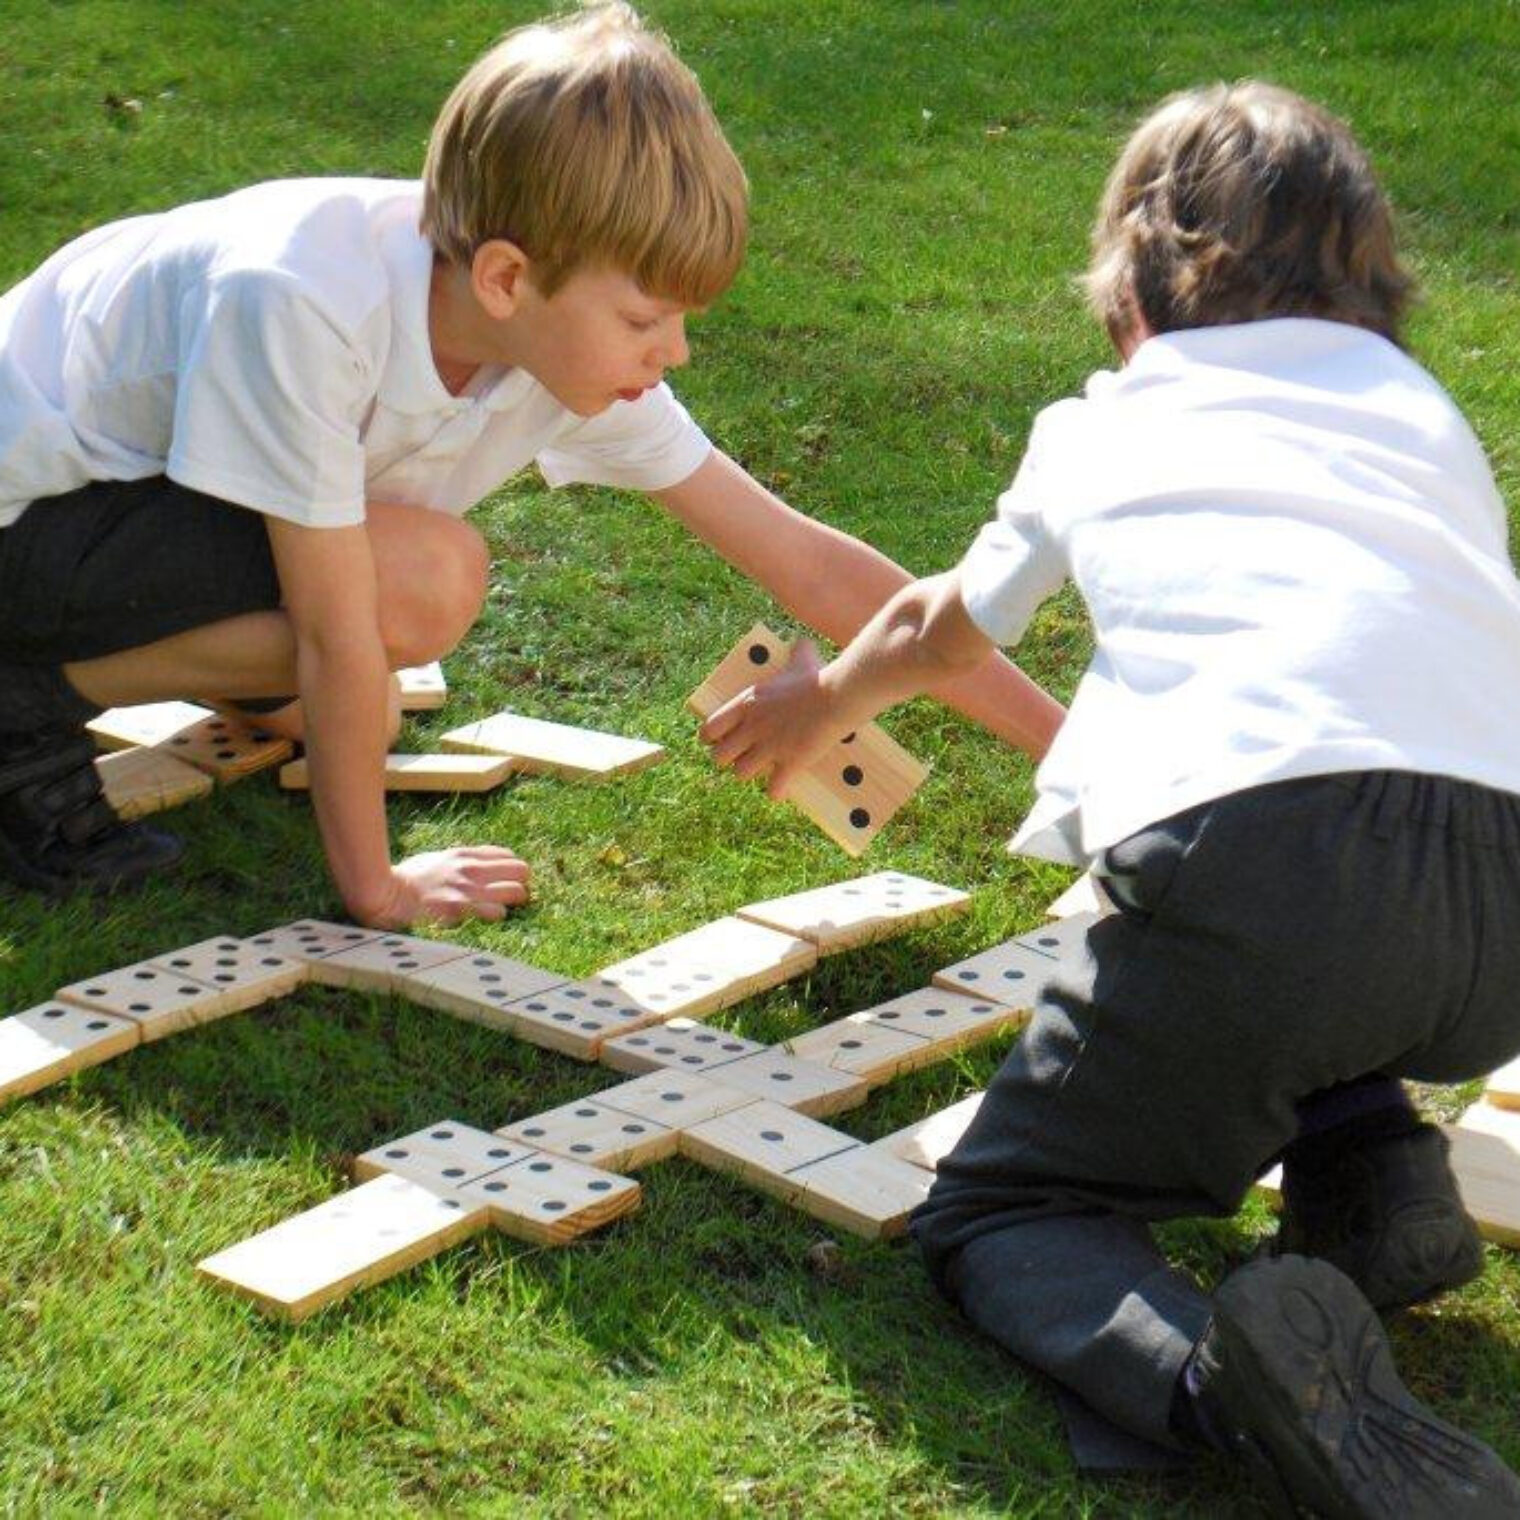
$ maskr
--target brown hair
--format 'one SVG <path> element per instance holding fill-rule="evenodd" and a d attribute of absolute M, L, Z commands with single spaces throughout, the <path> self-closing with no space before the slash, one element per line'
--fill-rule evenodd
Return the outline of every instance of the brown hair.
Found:
<path fill-rule="evenodd" d="M 447 260 L 466 268 L 483 242 L 509 238 L 529 255 L 535 286 L 549 296 L 580 266 L 605 264 L 629 275 L 653 296 L 703 306 L 729 286 L 743 257 L 747 218 L 745 177 L 692 73 L 677 60 L 664 38 L 645 29 L 629 5 L 608 3 L 511 32 L 475 63 L 449 96 L 432 130 L 425 163 L 422 231 Z"/>
<path fill-rule="evenodd" d="M 1397 343 L 1400 321 L 1413 296 L 1414 283 L 1397 256 L 1390 207 L 1350 129 L 1329 112 L 1288 90 L 1250 80 L 1180 93 L 1167 99 L 1131 136 L 1108 180 L 1092 235 L 1092 257 L 1084 283 L 1093 309 L 1116 339 L 1133 329 L 1137 313 L 1154 332 L 1289 316 L 1320 317 L 1368 328 Z"/>

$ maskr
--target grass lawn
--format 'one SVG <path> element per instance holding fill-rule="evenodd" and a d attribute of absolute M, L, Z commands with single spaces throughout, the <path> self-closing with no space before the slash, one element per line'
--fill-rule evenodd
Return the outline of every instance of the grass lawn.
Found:
<path fill-rule="evenodd" d="M 1233 1470 L 1099 1484 L 1075 1476 L 1048 1388 L 968 1332 L 930 1292 L 912 1251 L 843 1241 L 842 1270 L 820 1277 L 807 1264 L 819 1229 L 802 1216 L 683 1162 L 651 1168 L 640 1215 L 573 1248 L 549 1253 L 488 1236 L 290 1330 L 196 1281 L 194 1261 L 343 1187 L 342 1157 L 446 1115 L 490 1128 L 607 1085 L 609 1075 L 403 1004 L 312 988 L 280 1004 L 144 1050 L 0 1113 L 0 1489 L 7 1512 L 261 1513 L 1236 1515 L 1258 1512 Z M 1167 90 L 1254 73 L 1313 94 L 1350 119 L 1386 175 L 1425 294 L 1412 345 L 1464 407 L 1493 458 L 1513 514 L 1520 503 L 1520 214 L 1520 11 L 1511 0 L 1190 0 L 1144 5 L 1132 0 L 651 0 L 710 91 L 754 183 L 754 251 L 735 289 L 697 328 L 681 394 L 719 442 L 792 500 L 927 573 L 957 558 L 1015 466 L 1033 413 L 1109 360 L 1071 285 L 1105 168 L 1132 122 Z M 446 713 L 411 725 L 407 746 L 501 706 L 648 735 L 670 746 L 666 764 L 604 789 L 525 780 L 486 800 L 393 802 L 398 851 L 487 838 L 510 843 L 536 864 L 540 895 L 530 913 L 455 937 L 577 975 L 755 899 L 837 878 L 850 864 L 807 824 L 711 769 L 681 699 L 753 618 L 775 610 L 647 505 L 609 492 L 549 493 L 523 477 L 478 509 L 498 564 L 487 616 L 447 667 L 454 693 Z M 0 43 L 0 287 L 88 226 L 265 178 L 304 173 L 415 174 L 433 110 L 470 57 L 535 5 L 341 0 L 214 5 L 201 0 L 14 0 Z M 133 898 L 61 905 L 0 893 L 0 1012 L 29 1007 L 66 982 L 220 932 L 247 934 L 301 915 L 336 913 L 306 802 L 260 777 L 173 816 L 191 842 L 185 869 Z M 1067 873 L 1007 857 L 1001 843 L 1031 801 L 1031 767 L 958 719 L 918 703 L 888 722 L 936 771 L 869 858 L 978 890 L 969 919 L 828 962 L 807 982 L 738 1007 L 726 1021 L 768 1041 L 920 984 L 935 967 L 1035 923 Z M 1520 1465 L 1520 1260 L 1495 1252 L 1482 1282 L 1392 1328 L 1411 1385 Z M 900 1081 L 841 1122 L 859 1135 L 884 1134 L 986 1082 L 996 1051 Z M 1068 592 L 1045 608 L 1018 655 L 1033 675 L 1067 696 L 1089 650 L 1081 608 Z M 1270 1224 L 1255 1204 L 1239 1219 L 1170 1229 L 1175 1256 L 1210 1280 L 1251 1250 Z M 1430 1102 L 1453 1111 L 1471 1092 L 1435 1091 Z"/>

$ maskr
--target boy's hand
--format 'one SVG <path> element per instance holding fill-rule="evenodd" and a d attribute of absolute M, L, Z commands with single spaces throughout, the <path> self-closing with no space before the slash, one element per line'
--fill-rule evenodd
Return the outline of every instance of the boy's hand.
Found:
<path fill-rule="evenodd" d="M 744 779 L 768 777 L 768 796 L 783 799 L 794 778 L 848 732 L 849 725 L 839 720 L 830 694 L 822 680 L 817 648 L 809 641 L 801 638 L 795 645 L 788 664 L 772 678 L 737 695 L 711 715 L 699 730 L 699 738 L 711 748 L 714 760 Z"/>
<path fill-rule="evenodd" d="M 495 920 L 503 917 L 508 908 L 523 906 L 530 897 L 531 868 L 509 849 L 495 846 L 474 846 L 417 854 L 392 867 L 389 896 L 373 910 L 357 915 L 373 927 L 402 928 L 421 920 L 449 924 L 471 917 Z"/>

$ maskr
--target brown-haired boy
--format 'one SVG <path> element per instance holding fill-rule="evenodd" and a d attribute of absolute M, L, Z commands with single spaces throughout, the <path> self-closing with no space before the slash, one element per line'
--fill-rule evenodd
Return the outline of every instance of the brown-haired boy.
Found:
<path fill-rule="evenodd" d="M 83 724 L 103 706 L 176 698 L 255 701 L 298 692 L 301 705 L 264 721 L 307 739 L 315 807 L 332 872 L 351 914 L 377 926 L 500 913 L 527 896 L 528 867 L 503 847 L 459 848 L 390 863 L 380 767 L 395 717 L 387 711 L 387 672 L 446 653 L 475 621 L 487 585 L 488 553 L 463 511 L 533 460 L 553 485 L 579 481 L 641 489 L 804 620 L 838 638 L 853 632 L 907 576 L 861 543 L 790 511 L 710 445 L 661 381 L 687 358 L 684 320 L 727 288 L 742 260 L 746 223 L 745 179 L 692 75 L 625 5 L 611 4 L 513 33 L 471 69 L 444 107 L 431 137 L 424 181 L 289 180 L 97 229 L 63 249 L 0 300 L 0 874 L 43 891 L 129 882 L 174 859 L 178 842 L 142 824 L 122 825 L 102 798 Z M 942 695 L 1019 746 L 1043 753 L 1061 710 L 1000 658 Z"/>
<path fill-rule="evenodd" d="M 1434 1417 L 1399 1384 L 1375 1311 L 1462 1283 L 1482 1266 L 1437 1130 L 1418 1122 L 1397 1080 L 1457 1081 L 1497 1067 L 1520 1047 L 1520 726 L 1493 693 L 1520 690 L 1520 588 L 1507 554 L 1504 511 L 1478 443 L 1439 386 L 1396 346 L 1410 282 L 1395 257 L 1388 207 L 1345 125 L 1290 92 L 1248 82 L 1177 95 L 1137 129 L 1110 179 L 1095 229 L 1091 297 L 1126 364 L 1039 415 L 1019 474 L 958 570 L 904 589 L 826 670 L 807 655 L 705 725 L 717 757 L 777 791 L 833 736 L 1016 640 L 1039 602 L 1070 576 L 1092 612 L 1097 650 L 1039 777 L 1040 799 L 1014 842 L 1026 852 L 1096 867 L 1119 906 L 1058 969 L 913 1226 L 936 1282 L 980 1328 L 1130 1430 L 1169 1446 L 1213 1445 L 1242 1457 L 1278 1502 L 1337 1516 L 1508 1516 L 1520 1513 L 1520 1483 L 1489 1448 Z M 1164 1262 L 1150 1235 L 1153 1220 L 1235 1212 L 1255 1178 L 1282 1155 L 1286 1206 L 1278 1256 L 1235 1270 L 1212 1296 Z"/>

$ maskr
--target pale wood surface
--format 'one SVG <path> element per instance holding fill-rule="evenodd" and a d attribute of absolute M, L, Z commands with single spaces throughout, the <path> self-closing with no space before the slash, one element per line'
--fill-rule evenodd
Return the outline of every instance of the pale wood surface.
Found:
<path fill-rule="evenodd" d="M 619 1036 L 603 1044 L 600 1058 L 602 1063 L 617 1070 L 634 1073 L 662 1069 L 702 1073 L 744 1056 L 760 1053 L 770 1048 L 762 1043 L 691 1020 L 675 1019 L 653 1028 Z"/>
<path fill-rule="evenodd" d="M 940 1111 L 875 1141 L 873 1147 L 930 1172 L 935 1170 L 941 1158 L 950 1152 L 959 1141 L 980 1106 L 984 1094 L 977 1092 Z"/>
<path fill-rule="evenodd" d="M 852 857 L 861 854 L 892 816 L 911 798 L 928 774 L 927 769 L 873 722 L 842 739 L 794 782 L 788 799 Z M 762 624 L 755 624 L 686 700 L 689 710 L 705 719 L 731 698 L 752 685 L 762 684 L 784 666 L 790 647 Z"/>
<path fill-rule="evenodd" d="M 1051 957 L 1035 950 L 1020 937 L 994 946 L 936 972 L 932 979 L 935 986 L 982 998 L 1024 1013 L 1032 1011 L 1035 1000 L 1053 971 L 1055 963 Z"/>
<path fill-rule="evenodd" d="M 387 993 L 399 992 L 406 976 L 467 957 L 472 953 L 468 947 L 396 933 L 386 933 L 350 948 L 338 950 L 310 961 L 310 979 L 321 984 L 368 992 Z"/>
<path fill-rule="evenodd" d="M 151 963 L 177 975 L 182 974 L 221 990 L 225 994 L 216 1014 L 220 1017 L 251 1008 L 264 1002 L 284 996 L 306 981 L 310 971 L 306 962 L 277 955 L 267 949 L 232 937 L 211 939 L 153 958 Z"/>
<path fill-rule="evenodd" d="M 616 988 L 643 1007 L 668 1018 L 681 1016 L 696 1018 L 762 992 L 812 968 L 818 957 L 818 949 L 810 941 L 729 915 L 600 970 L 596 980 Z"/>
<path fill-rule="evenodd" d="M 309 962 L 374 941 L 380 937 L 380 931 L 346 924 L 310 919 L 302 919 L 245 937 L 245 942 L 264 951 L 291 959 Z"/>
<path fill-rule="evenodd" d="M 564 976 L 503 956 L 477 951 L 426 969 L 404 973 L 395 979 L 396 993 L 423 1006 L 435 1008 L 473 1022 L 508 1031 L 514 1029 L 516 1018 L 507 1005 L 566 984 Z"/>
<path fill-rule="evenodd" d="M 679 1145 L 680 1154 L 708 1166 L 734 1175 L 775 1196 L 794 1201 L 802 1196 L 807 1184 L 793 1180 L 792 1174 L 800 1167 L 861 1147 L 857 1139 L 773 1102 L 760 1101 L 682 1130 Z"/>
<path fill-rule="evenodd" d="M 448 694 L 447 684 L 440 662 L 433 662 L 423 666 L 403 668 L 395 672 L 400 691 L 401 707 L 404 712 L 438 709 L 445 704 Z"/>
<path fill-rule="evenodd" d="M 573 1102 L 501 1127 L 497 1133 L 510 1140 L 595 1167 L 617 1172 L 630 1171 L 673 1155 L 677 1147 L 679 1130 L 648 1118 L 637 1118 L 600 1103 L 597 1096 Z"/>
<path fill-rule="evenodd" d="M 387 791 L 472 794 L 485 792 L 500 786 L 514 771 L 517 762 L 511 757 L 473 754 L 396 753 L 387 755 L 384 768 L 384 786 Z M 287 790 L 308 790 L 310 785 L 308 761 L 303 757 L 283 765 L 279 774 L 280 787 Z"/>
<path fill-rule="evenodd" d="M 95 762 L 106 798 L 121 819 L 129 821 L 182 805 L 210 794 L 216 789 L 214 779 L 202 771 L 157 749 L 134 747 L 100 756 Z"/>
<path fill-rule="evenodd" d="M 1465 1204 L 1485 1238 L 1512 1248 L 1520 1248 L 1520 1115 L 1482 1102 L 1471 1105 L 1455 1125 L 1443 1126 L 1452 1144 L 1451 1161 Z"/>
<path fill-rule="evenodd" d="M 595 1103 L 636 1118 L 647 1119 L 679 1131 L 756 1102 L 754 1095 L 723 1086 L 718 1082 L 688 1073 L 660 1071 L 630 1080 L 595 1094 Z"/>
<path fill-rule="evenodd" d="M 617 988 L 594 980 L 558 985 L 509 1003 L 504 1010 L 512 1033 L 523 1040 L 586 1061 L 597 1060 L 607 1039 L 660 1021 L 662 1015 L 642 1007 Z"/>
<path fill-rule="evenodd" d="M 968 909 L 971 894 L 901 872 L 885 871 L 750 905 L 737 910 L 739 916 L 806 939 L 817 945 L 821 954 L 829 954 L 901 933 Z"/>
<path fill-rule="evenodd" d="M 0 1020 L 0 1100 L 28 1094 L 77 1072 L 100 1063 L 137 1045 L 143 1037 L 139 1025 L 129 1019 L 52 1000 Z"/>
<path fill-rule="evenodd" d="M 159 745 L 217 715 L 209 708 L 188 702 L 168 701 L 107 709 L 85 726 L 102 748 L 115 751 L 138 746 L 150 747 Z"/>
<path fill-rule="evenodd" d="M 448 1118 L 371 1149 L 353 1159 L 352 1174 L 361 1181 L 390 1172 L 431 1187 L 454 1188 L 527 1159 L 533 1152 L 530 1148 Z"/>
<path fill-rule="evenodd" d="M 251 1300 L 265 1312 L 290 1321 L 300 1321 L 361 1286 L 382 1281 L 488 1227 L 490 1212 L 483 1202 L 452 1190 L 448 1194 L 397 1175 L 385 1175 L 350 1189 L 198 1263 L 198 1273 Z"/>
<path fill-rule="evenodd" d="M 281 763 L 294 753 L 294 745 L 290 740 L 273 735 L 244 720 L 214 713 L 200 722 L 173 733 L 156 747 L 161 751 L 206 772 L 225 785 L 261 770 Z"/>
<path fill-rule="evenodd" d="M 1075 881 L 1047 907 L 1046 912 L 1051 919 L 1061 919 L 1086 914 L 1100 916 L 1115 911 L 1113 903 L 1092 872 L 1087 872 Z"/>
<path fill-rule="evenodd" d="M 922 1036 L 873 1022 L 858 1013 L 822 1026 L 784 1042 L 779 1049 L 801 1059 L 860 1077 L 874 1088 L 903 1073 L 940 1059 L 941 1052 Z"/>
<path fill-rule="evenodd" d="M 226 1005 L 224 991 L 186 975 L 172 972 L 151 962 L 141 962 L 69 985 L 56 993 L 57 1000 L 127 1018 L 139 1025 L 144 1042 L 155 1041 L 219 1017 Z"/>
<path fill-rule="evenodd" d="M 440 741 L 443 750 L 509 756 L 517 761 L 519 769 L 529 773 L 550 773 L 576 779 L 605 779 L 641 770 L 659 761 L 665 752 L 660 745 L 643 740 L 503 712 L 447 732 Z"/>
<path fill-rule="evenodd" d="M 811 1216 L 868 1239 L 892 1239 L 905 1233 L 911 1212 L 926 1198 L 933 1181 L 932 1174 L 886 1152 L 863 1146 L 795 1169 L 789 1180 L 802 1184 L 804 1190 L 796 1205 Z"/>
<path fill-rule="evenodd" d="M 1512 1110 L 1520 1109 L 1520 1057 L 1491 1074 L 1485 1086 L 1484 1097 L 1489 1104 Z"/>
<path fill-rule="evenodd" d="M 542 1245 L 556 1245 L 595 1230 L 637 1209 L 643 1196 L 637 1181 L 560 1157 L 538 1153 L 519 1164 L 464 1185 L 459 1192 L 467 1202 L 481 1201 L 487 1206 L 492 1224 L 508 1235 Z"/>
<path fill-rule="evenodd" d="M 802 1060 L 776 1049 L 766 1049 L 722 1065 L 711 1073 L 712 1079 L 722 1085 L 780 1104 L 807 1115 L 824 1116 L 858 1106 L 868 1096 L 869 1086 L 861 1077 Z"/>

